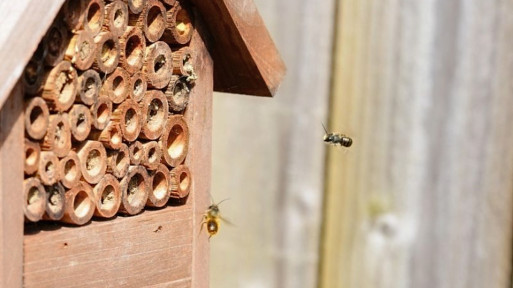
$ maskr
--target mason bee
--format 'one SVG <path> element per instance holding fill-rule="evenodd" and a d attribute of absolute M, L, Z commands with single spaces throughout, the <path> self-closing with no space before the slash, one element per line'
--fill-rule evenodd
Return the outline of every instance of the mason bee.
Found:
<path fill-rule="evenodd" d="M 225 199 L 220 202 L 216 204 L 217 203 L 212 203 L 205 212 L 203 216 L 203 223 L 202 221 L 201 226 L 200 233 L 203 228 L 204 225 L 206 225 L 206 228 L 209 235 L 209 239 L 216 234 L 217 234 L 220 224 L 219 220 L 223 220 L 224 222 L 231 223 L 225 219 L 221 218 L 219 206 L 220 204 L 229 199 Z"/>
<path fill-rule="evenodd" d="M 324 135 L 323 140 L 324 142 L 329 143 L 335 145 L 339 144 L 338 145 L 346 147 L 350 147 L 352 144 L 352 139 L 343 134 L 339 133 L 328 132 L 323 123 L 321 123 L 323 127 L 326 134 Z"/>

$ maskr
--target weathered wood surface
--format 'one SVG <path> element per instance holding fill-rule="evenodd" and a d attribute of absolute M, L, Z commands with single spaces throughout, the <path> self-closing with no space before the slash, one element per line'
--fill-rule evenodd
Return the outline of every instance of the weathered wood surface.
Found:
<path fill-rule="evenodd" d="M 330 148 L 328 160 L 328 195 L 326 201 L 326 225 L 322 253 L 321 287 L 511 287 L 513 198 L 513 134 L 510 127 L 513 122 L 513 17 L 513 2 L 481 0 L 465 1 L 348 1 L 340 1 L 334 81 L 335 97 L 331 109 L 331 126 L 344 128 L 356 140 L 347 154 Z"/>
<path fill-rule="evenodd" d="M 210 240 L 212 249 L 211 266 L 212 287 L 272 287 L 287 288 L 316 287 L 319 237 L 323 191 L 324 153 L 326 146 L 322 143 L 323 129 L 320 122 L 325 120 L 328 105 L 334 1 L 321 1 L 289 0 L 285 1 L 257 0 L 256 3 L 287 65 L 287 75 L 275 98 L 269 99 L 220 94 L 214 96 L 213 195 L 215 202 L 230 198 L 220 206 L 222 214 L 235 225 L 221 224 L 220 233 Z"/>
<path fill-rule="evenodd" d="M 190 143 L 188 155 L 185 162 L 190 168 L 193 179 L 193 186 L 186 205 L 169 207 L 151 212 L 149 208 L 142 214 L 131 217 L 118 216 L 115 220 L 95 221 L 83 227 L 40 226 L 27 230 L 24 239 L 24 286 L 29 287 L 115 287 L 123 285 L 133 287 L 151 286 L 158 287 L 208 287 L 208 261 L 209 255 L 207 233 L 199 233 L 202 214 L 209 204 L 209 195 L 211 163 L 211 112 L 213 85 L 212 61 L 199 35 L 195 33 L 191 45 L 198 53 L 198 83 L 191 92 L 191 99 L 185 116 L 190 129 Z"/>
<path fill-rule="evenodd" d="M 0 34 L 0 63 L 2 63 L 2 69 L 0 69 L 0 106 L 1 108 L 14 86 L 22 74 L 25 67 L 36 48 L 40 40 L 52 22 L 60 8 L 64 0 L 17 0 L 15 1 L 0 1 L 0 27 L 2 27 Z"/>
<path fill-rule="evenodd" d="M 0 111 L 0 228 L 0 287 L 22 287 L 22 279 L 23 225 L 24 221 L 23 206 L 23 190 L 24 152 L 23 145 L 24 141 L 23 114 L 23 96 L 20 82 L 18 82 Z"/>

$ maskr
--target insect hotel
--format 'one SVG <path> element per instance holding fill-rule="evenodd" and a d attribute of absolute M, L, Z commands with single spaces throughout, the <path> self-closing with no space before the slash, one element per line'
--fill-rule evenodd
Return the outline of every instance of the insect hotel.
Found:
<path fill-rule="evenodd" d="M 86 0 L 20 0 L 0 2 L 0 58 L 3 66 L 0 75 L 1 162 L 0 169 L 0 287 L 115 287 L 119 286 L 208 287 L 208 234 L 201 230 L 205 211 L 210 205 L 212 103 L 213 91 L 266 96 L 274 94 L 284 74 L 284 66 L 252 0 L 126 0 L 122 1 Z"/>

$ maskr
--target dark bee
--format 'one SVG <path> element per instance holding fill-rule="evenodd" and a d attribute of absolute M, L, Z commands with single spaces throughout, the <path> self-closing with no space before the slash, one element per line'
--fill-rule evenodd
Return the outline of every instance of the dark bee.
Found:
<path fill-rule="evenodd" d="M 203 222 L 202 222 L 200 231 L 202 230 L 204 225 L 206 225 L 207 231 L 209 235 L 209 239 L 217 233 L 219 229 L 220 223 L 219 219 L 220 220 L 222 220 L 228 223 L 230 223 L 229 222 L 221 217 L 219 207 L 220 204 L 229 199 L 226 199 L 216 204 L 215 203 L 211 204 L 205 212 L 203 216 Z"/>
<path fill-rule="evenodd" d="M 323 141 L 330 144 L 337 145 L 337 144 L 344 147 L 350 147 L 352 144 L 352 139 L 343 134 L 339 133 L 328 132 L 324 125 L 321 123 L 326 133 L 323 138 Z"/>

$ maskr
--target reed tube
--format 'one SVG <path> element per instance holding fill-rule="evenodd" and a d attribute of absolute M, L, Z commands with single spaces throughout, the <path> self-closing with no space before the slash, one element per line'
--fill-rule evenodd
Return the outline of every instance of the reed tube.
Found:
<path fill-rule="evenodd" d="M 112 174 L 117 178 L 121 178 L 125 177 L 128 171 L 128 168 L 130 164 L 130 158 L 129 149 L 127 145 L 123 143 L 119 149 L 120 150 L 107 150 L 107 172 Z"/>
<path fill-rule="evenodd" d="M 80 160 L 76 152 L 71 150 L 67 156 L 60 160 L 60 175 L 62 185 L 67 188 L 71 188 L 75 186 L 80 180 L 82 176 Z"/>
<path fill-rule="evenodd" d="M 62 114 L 53 114 L 49 116 L 49 124 L 47 132 L 41 144 L 41 150 L 46 151 L 52 151 L 59 157 L 65 157 L 71 149 L 71 132 L 67 113 Z"/>
<path fill-rule="evenodd" d="M 94 216 L 105 218 L 110 218 L 115 216 L 121 204 L 121 191 L 120 184 L 116 178 L 113 175 L 107 174 L 101 180 L 93 189 L 93 193 L 95 197 L 96 201 Z"/>
<path fill-rule="evenodd" d="M 106 151 L 101 142 L 88 140 L 79 148 L 77 153 L 79 159 L 82 176 L 84 180 L 91 184 L 97 184 L 105 174 L 106 170 L 106 162 L 107 158 Z"/>
<path fill-rule="evenodd" d="M 47 101 L 48 106 L 51 111 L 63 112 L 68 110 L 74 102 L 78 89 L 78 76 L 76 70 L 74 69 L 69 61 L 62 61 L 49 72 L 45 77 L 43 89 L 41 97 Z"/>
<path fill-rule="evenodd" d="M 147 201 L 149 192 L 150 185 L 148 180 L 148 176 L 147 172 L 145 168 L 141 166 L 130 166 L 127 174 L 120 183 L 122 194 L 122 202 L 120 207 L 119 212 L 126 214 L 133 215 L 137 214 L 142 211 Z"/>
<path fill-rule="evenodd" d="M 145 6 L 146 6 L 146 1 L 148 0 L 124 0 L 122 1 L 126 2 L 129 8 L 130 12 L 131 12 L 134 14 L 140 14 Z"/>
<path fill-rule="evenodd" d="M 83 30 L 78 32 L 74 34 L 70 41 L 66 50 L 64 59 L 70 61 L 77 69 L 82 70 L 86 70 L 90 68 L 95 59 L 96 45 L 93 38 L 89 32 Z"/>
<path fill-rule="evenodd" d="M 42 185 L 52 185 L 56 183 L 60 180 L 60 163 L 58 157 L 53 152 L 49 151 L 42 151 L 40 154 L 39 164 L 38 166 L 37 175 L 41 181 Z"/>
<path fill-rule="evenodd" d="M 171 79 L 172 75 L 173 67 L 173 59 L 172 52 L 167 43 L 159 41 L 148 46 L 145 51 L 145 56 L 143 66 L 143 71 L 147 79 L 148 87 L 152 88 L 161 89 L 166 87 Z"/>
<path fill-rule="evenodd" d="M 50 27 L 47 31 L 44 42 L 47 46 L 46 50 L 47 50 L 44 61 L 47 66 L 55 66 L 59 64 L 63 60 L 67 45 L 69 41 L 68 36 L 67 30 L 65 26 L 62 22 L 58 21 L 54 21 Z"/>
<path fill-rule="evenodd" d="M 142 118 L 139 114 L 140 109 L 138 103 L 131 99 L 128 99 L 118 106 L 113 112 L 111 117 L 111 121 L 119 124 L 122 134 L 124 139 L 130 142 L 135 141 L 139 135 L 142 127 L 141 126 Z"/>
<path fill-rule="evenodd" d="M 105 23 L 104 27 L 107 27 L 110 32 L 115 36 L 113 37 L 118 37 L 122 35 L 127 28 L 129 14 L 128 9 L 128 5 L 119 0 L 115 0 L 117 1 L 113 1 L 105 6 Z"/>
<path fill-rule="evenodd" d="M 92 116 L 90 111 L 88 107 L 84 105 L 78 104 L 74 104 L 71 109 L 68 115 L 69 122 L 72 136 L 77 141 L 84 141 L 88 136 L 91 130 L 92 122 Z"/>
<path fill-rule="evenodd" d="M 149 182 L 151 183 L 151 187 L 148 198 L 146 205 L 153 207 L 163 207 L 168 201 L 170 196 L 171 186 L 171 175 L 168 168 L 163 164 L 158 164 L 155 170 L 149 172 Z"/>
<path fill-rule="evenodd" d="M 120 53 L 120 47 L 119 43 L 118 38 L 113 36 L 112 32 L 100 32 L 94 39 L 97 48 L 95 55 L 95 60 L 93 63 L 93 68 L 98 69 L 102 72 L 106 74 L 112 73 L 118 65 Z"/>
<path fill-rule="evenodd" d="M 24 204 L 23 209 L 25 217 L 28 221 L 35 222 L 41 220 L 45 211 L 45 192 L 44 188 L 39 179 L 33 177 L 24 180 L 23 186 L 23 190 Z"/>
<path fill-rule="evenodd" d="M 166 127 L 162 136 L 160 139 L 159 144 L 161 146 L 163 153 L 163 161 L 168 165 L 172 167 L 176 167 L 183 162 L 186 156 L 188 151 L 189 141 L 189 131 L 188 127 L 182 115 L 173 115 L 169 117 Z"/>
<path fill-rule="evenodd" d="M 164 6 L 160 1 L 156 0 L 147 0 L 145 5 L 141 13 L 137 15 L 135 14 L 130 15 L 129 22 L 129 26 L 136 26 L 141 28 L 149 42 L 155 42 L 159 40 L 163 34 L 166 27 L 166 10 Z"/>
<path fill-rule="evenodd" d="M 142 144 L 140 141 L 135 141 L 129 145 L 129 151 L 130 161 L 131 165 L 136 165 L 134 166 L 140 165 L 141 162 L 143 158 L 144 152 Z"/>
<path fill-rule="evenodd" d="M 158 165 L 161 161 L 162 155 L 162 151 L 160 147 L 159 146 L 158 142 L 154 141 L 149 141 L 151 142 L 144 143 L 143 146 L 143 158 L 141 164 L 150 170 L 154 170 L 157 169 Z"/>
<path fill-rule="evenodd" d="M 35 95 L 39 93 L 42 89 L 42 84 L 44 76 L 44 67 L 42 61 L 31 59 L 25 67 L 23 74 L 21 78 L 23 83 L 25 93 L 29 95 Z"/>
<path fill-rule="evenodd" d="M 105 19 L 105 5 L 103 0 L 90 0 L 86 8 L 84 17 L 83 21 L 83 26 L 84 30 L 89 32 L 93 37 L 97 35 L 101 30 Z M 71 0 L 76 1 L 78 0 Z"/>
<path fill-rule="evenodd" d="M 65 205 L 64 214 L 62 220 L 64 222 L 77 225 L 81 225 L 85 224 L 90 221 L 92 217 L 95 210 L 95 204 L 94 197 L 91 186 L 84 181 L 80 181 L 76 186 L 69 190 L 65 194 Z"/>
<path fill-rule="evenodd" d="M 65 23 L 69 30 L 70 30 L 74 33 L 78 31 L 83 28 L 85 15 L 86 15 L 87 1 L 79 0 L 73 0 L 71 1 L 65 1 L 62 8 L 63 14 L 63 19 Z"/>
<path fill-rule="evenodd" d="M 189 169 L 186 165 L 180 165 L 175 168 L 171 170 L 170 174 L 171 178 L 171 183 L 170 196 L 171 198 L 180 199 L 184 198 L 188 196 L 190 192 L 192 184 L 192 178 L 191 173 Z"/>
<path fill-rule="evenodd" d="M 145 93 L 144 99 L 140 102 L 140 112 L 143 118 L 142 121 L 142 129 L 140 134 L 140 138 L 152 140 L 158 139 L 162 134 L 164 130 L 168 117 L 169 111 L 168 107 L 168 102 L 164 93 L 158 90 L 150 90 Z"/>
<path fill-rule="evenodd" d="M 162 40 L 168 43 L 173 44 L 184 45 L 190 42 L 194 31 L 193 20 L 192 14 L 189 13 L 184 7 L 179 4 L 177 4 L 167 12 L 166 17 L 166 21 L 167 23 L 165 31 L 162 37 Z"/>
<path fill-rule="evenodd" d="M 31 175 L 37 172 L 41 150 L 40 151 L 40 146 L 38 142 L 34 142 L 29 140 L 25 138 L 24 143 L 25 156 L 24 163 L 24 173 L 27 175 Z"/>
<path fill-rule="evenodd" d="M 179 112 L 184 110 L 188 104 L 190 95 L 190 90 L 189 85 L 186 80 L 188 78 L 185 76 L 181 76 L 173 75 L 173 76 L 169 84 L 165 89 L 164 93 L 168 102 L 169 107 L 170 111 Z"/>
<path fill-rule="evenodd" d="M 146 40 L 142 31 L 139 27 L 133 26 L 129 26 L 123 35 L 119 38 L 120 48 L 120 60 L 121 66 L 131 74 L 135 73 L 141 69 L 143 64 L 145 51 L 146 47 Z"/>
<path fill-rule="evenodd" d="M 169 6 L 174 6 L 176 4 L 176 0 L 163 0 L 161 1 Z"/>
<path fill-rule="evenodd" d="M 78 78 L 78 95 L 75 100 L 76 103 L 82 103 L 89 106 L 93 105 L 97 100 L 99 96 L 99 93 L 101 85 L 101 79 L 99 73 L 92 69 L 89 69 L 82 73 Z"/>
<path fill-rule="evenodd" d="M 61 220 L 64 214 L 65 204 L 65 188 L 59 183 L 49 186 L 45 186 L 45 212 L 46 212 L 43 216 L 43 220 L 51 220 L 56 221 Z"/>
<path fill-rule="evenodd" d="M 101 94 L 107 96 L 115 104 L 119 104 L 125 100 L 128 96 L 131 90 L 130 85 L 130 74 L 124 69 L 118 66 L 105 80 L 101 89 Z"/>
<path fill-rule="evenodd" d="M 105 146 L 111 149 L 119 149 L 122 144 L 122 133 L 119 124 L 114 122 L 109 122 L 106 128 L 102 130 L 93 130 L 90 134 L 90 139 L 95 140 L 101 142 Z"/>
<path fill-rule="evenodd" d="M 147 88 L 147 82 L 146 78 L 144 74 L 140 72 L 138 72 L 131 76 L 131 85 L 130 83 L 131 90 L 130 97 L 137 102 L 140 102 L 144 97 L 145 92 L 146 94 Z"/>
<path fill-rule="evenodd" d="M 109 98 L 104 96 L 100 96 L 97 100 L 91 107 L 90 109 L 92 117 L 92 123 L 94 127 L 99 130 L 103 130 L 108 124 L 110 120 L 112 112 L 112 103 Z"/>
<path fill-rule="evenodd" d="M 33 139 L 38 140 L 42 139 L 45 135 L 48 129 L 49 121 L 49 110 L 47 105 L 45 101 L 40 97 L 34 97 L 27 102 L 25 109 L 24 118 L 24 122 L 25 130 L 28 136 Z"/>
<path fill-rule="evenodd" d="M 193 78 L 197 77 L 194 71 L 194 54 L 192 49 L 188 46 L 184 46 L 173 52 L 173 74 L 188 76 Z"/>

